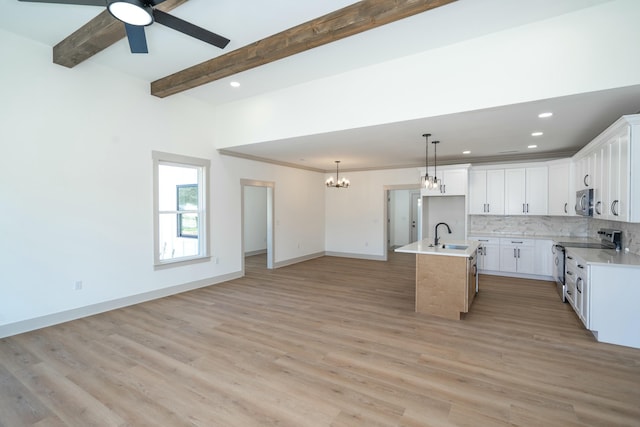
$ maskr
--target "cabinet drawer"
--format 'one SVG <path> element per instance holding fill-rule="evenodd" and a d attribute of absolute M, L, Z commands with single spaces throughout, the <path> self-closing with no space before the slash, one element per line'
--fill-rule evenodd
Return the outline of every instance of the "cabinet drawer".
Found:
<path fill-rule="evenodd" d="M 500 238 L 500 244 L 502 245 L 509 246 L 513 245 L 524 246 L 535 246 L 535 239 L 531 239 L 511 238 Z"/>

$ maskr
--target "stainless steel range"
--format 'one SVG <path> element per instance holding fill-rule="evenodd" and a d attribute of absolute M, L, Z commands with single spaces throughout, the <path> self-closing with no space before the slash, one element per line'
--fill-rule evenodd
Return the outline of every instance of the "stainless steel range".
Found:
<path fill-rule="evenodd" d="M 566 273 L 565 269 L 566 263 L 566 248 L 610 249 L 619 251 L 621 249 L 622 233 L 620 230 L 606 228 L 602 228 L 597 233 L 601 238 L 600 242 L 588 242 L 560 241 L 555 244 L 552 249 L 554 256 L 554 261 L 555 267 L 554 276 L 557 286 L 557 290 L 563 302 L 567 302 L 566 295 Z"/>

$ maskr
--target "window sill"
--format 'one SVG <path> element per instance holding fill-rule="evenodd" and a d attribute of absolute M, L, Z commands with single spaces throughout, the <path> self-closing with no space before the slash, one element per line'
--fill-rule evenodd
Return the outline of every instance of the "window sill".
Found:
<path fill-rule="evenodd" d="M 207 262 L 211 261 L 211 256 L 201 256 L 203 257 L 181 258 L 173 260 L 165 260 L 158 263 L 154 264 L 154 270 L 161 270 L 174 267 L 178 267 L 188 265 L 200 263 Z"/>

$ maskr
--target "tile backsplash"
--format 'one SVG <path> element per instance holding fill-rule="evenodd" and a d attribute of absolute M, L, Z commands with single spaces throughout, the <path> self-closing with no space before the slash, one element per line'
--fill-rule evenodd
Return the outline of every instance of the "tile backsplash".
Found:
<path fill-rule="evenodd" d="M 628 248 L 631 253 L 638 254 L 640 255 L 640 223 L 627 223 L 612 221 L 607 221 L 595 219 L 589 220 L 588 236 L 594 238 L 599 239 L 601 238 L 597 235 L 597 231 L 602 228 L 610 228 L 622 231 L 622 248 Z"/>
<path fill-rule="evenodd" d="M 597 231 L 602 228 L 610 228 L 622 230 L 623 248 L 629 248 L 629 252 L 640 255 L 640 224 L 609 221 L 580 217 L 530 216 L 505 216 L 469 215 L 468 235 L 488 233 L 496 234 L 529 236 L 533 237 L 543 235 L 581 237 L 587 237 L 598 239 Z"/>
<path fill-rule="evenodd" d="M 588 219 L 581 217 L 532 216 L 502 216 L 480 215 L 469 215 L 469 223 L 468 234 L 480 234 L 485 233 L 498 234 L 531 236 L 542 235 L 584 237 L 589 236 L 588 223 Z"/>

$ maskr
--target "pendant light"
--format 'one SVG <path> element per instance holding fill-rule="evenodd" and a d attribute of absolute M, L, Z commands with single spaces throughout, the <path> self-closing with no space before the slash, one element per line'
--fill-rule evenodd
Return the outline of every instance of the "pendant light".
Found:
<path fill-rule="evenodd" d="M 434 144 L 434 174 L 433 179 L 430 183 L 429 189 L 439 189 L 441 181 L 437 179 L 437 144 L 441 143 L 439 141 L 432 141 L 432 144 Z"/>
<path fill-rule="evenodd" d="M 433 177 L 428 175 L 428 145 L 429 143 L 428 138 L 432 135 L 428 133 L 421 135 L 426 138 L 425 151 L 425 175 L 422 179 L 422 186 L 423 186 L 428 189 L 428 188 L 432 188 L 433 182 Z"/>
<path fill-rule="evenodd" d="M 338 188 L 347 188 L 351 185 L 350 184 L 349 180 L 345 178 L 339 179 L 339 165 L 340 161 L 336 159 L 335 164 L 336 162 L 336 177 L 335 182 L 332 176 L 326 181 L 326 185 L 327 187 Z"/>

